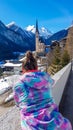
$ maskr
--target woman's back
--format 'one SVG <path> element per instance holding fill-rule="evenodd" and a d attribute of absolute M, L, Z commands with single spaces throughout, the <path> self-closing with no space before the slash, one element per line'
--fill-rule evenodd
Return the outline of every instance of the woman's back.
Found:
<path fill-rule="evenodd" d="M 48 106 L 49 104 L 47 103 L 51 102 L 49 103 L 53 102 L 50 90 L 50 88 L 52 85 L 54 81 L 52 80 L 48 74 L 45 74 L 45 72 L 41 72 L 37 71 L 38 72 L 30 72 L 25 74 L 21 77 L 20 81 L 15 88 L 15 92 L 18 93 L 18 101 L 19 99 L 18 103 L 20 108 L 22 108 L 22 101 L 24 105 L 25 104 L 28 109 L 29 107 L 31 112 L 31 107 L 33 106 L 38 109 L 40 109 L 40 107 L 44 108 Z"/>
<path fill-rule="evenodd" d="M 26 130 L 29 126 L 29 129 L 28 130 L 58 130 L 71 130 L 71 127 L 69 121 L 62 117 L 62 116 L 58 111 L 58 109 L 56 105 L 53 100 L 50 90 L 54 82 L 48 74 L 44 72 L 35 71 L 33 72 L 29 72 L 24 74 L 21 78 L 18 84 L 15 86 L 14 91 L 15 93 L 14 98 L 16 102 L 17 106 L 19 106 L 21 114 L 21 124 L 23 128 L 23 130 Z M 27 123 L 22 123 L 25 122 Z M 69 129 L 68 128 L 69 126 Z"/>
<path fill-rule="evenodd" d="M 66 119 L 60 114 L 56 105 L 53 100 L 50 89 L 52 86 L 54 82 L 51 77 L 47 73 L 43 72 L 39 72 L 37 69 L 37 62 L 33 55 L 31 51 L 28 51 L 26 54 L 26 59 L 27 60 L 23 61 L 22 67 L 23 73 L 24 73 L 19 82 L 14 88 L 14 97 L 16 104 L 20 109 L 21 117 L 21 124 L 22 130 L 72 130 L 70 122 Z"/>

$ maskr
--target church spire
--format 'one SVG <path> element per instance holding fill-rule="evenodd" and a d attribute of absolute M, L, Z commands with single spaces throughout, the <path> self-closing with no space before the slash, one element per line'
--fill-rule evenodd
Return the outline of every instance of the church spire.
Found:
<path fill-rule="evenodd" d="M 38 32 L 39 34 L 38 27 L 38 20 L 36 20 L 36 32 Z"/>
<path fill-rule="evenodd" d="M 44 47 L 44 43 L 40 43 L 39 38 L 39 32 L 38 25 L 38 21 L 36 19 L 36 26 L 35 39 L 36 52 L 37 55 L 45 52 L 43 51 L 45 50 Z"/>
<path fill-rule="evenodd" d="M 38 21 L 36 19 L 36 27 L 35 38 L 36 50 L 37 53 L 39 49 L 39 36 L 38 25 Z"/>

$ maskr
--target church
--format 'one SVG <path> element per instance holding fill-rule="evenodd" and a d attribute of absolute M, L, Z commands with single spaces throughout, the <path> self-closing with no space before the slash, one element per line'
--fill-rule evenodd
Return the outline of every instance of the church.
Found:
<path fill-rule="evenodd" d="M 45 51 L 45 44 L 43 42 L 42 44 L 40 40 L 39 39 L 39 34 L 38 25 L 38 21 L 36 19 L 36 26 L 35 39 L 35 46 L 37 55 L 44 55 Z"/>
<path fill-rule="evenodd" d="M 36 21 L 36 25 L 35 38 L 35 50 L 37 55 L 40 56 L 45 56 L 46 54 L 46 48 L 50 48 L 50 45 L 46 45 L 39 40 L 40 39 L 39 36 L 38 23 L 37 19 Z"/>
<path fill-rule="evenodd" d="M 47 67 L 47 61 L 46 50 L 45 52 L 47 46 L 49 48 L 51 47 L 49 45 L 45 45 L 45 43 L 43 43 L 38 39 L 40 39 L 39 36 L 38 23 L 37 19 L 36 21 L 36 25 L 35 38 L 35 49 L 36 57 L 38 57 L 38 59 L 40 62 L 41 66 Z"/>

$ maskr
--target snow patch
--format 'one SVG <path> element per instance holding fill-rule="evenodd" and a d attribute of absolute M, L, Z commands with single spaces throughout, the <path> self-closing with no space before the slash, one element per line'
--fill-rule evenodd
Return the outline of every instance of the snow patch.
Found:
<path fill-rule="evenodd" d="M 31 32 L 35 33 L 35 26 L 33 25 L 28 25 L 26 28 L 27 31 L 31 31 Z"/>
<path fill-rule="evenodd" d="M 7 28 L 9 28 L 14 25 L 15 25 L 15 22 L 13 21 L 5 26 L 9 27 Z"/>

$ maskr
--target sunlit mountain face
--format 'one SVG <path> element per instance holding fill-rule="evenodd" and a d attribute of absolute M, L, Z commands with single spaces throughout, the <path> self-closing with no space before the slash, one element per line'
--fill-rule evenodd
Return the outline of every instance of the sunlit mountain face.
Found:
<path fill-rule="evenodd" d="M 44 27 L 40 27 L 42 28 L 39 28 L 39 35 L 46 38 L 50 37 L 52 34 L 53 33 Z M 28 25 L 25 29 L 30 32 L 35 33 L 36 27 L 34 25 L 30 26 L 32 25 Z"/>
<path fill-rule="evenodd" d="M 35 30 L 36 30 L 34 25 L 30 26 L 32 25 L 28 25 L 28 27 L 24 28 L 24 29 L 18 26 L 18 24 L 17 26 L 15 22 L 12 22 L 7 25 L 5 25 L 1 20 L 0 23 L 0 61 L 6 59 L 16 58 L 18 57 L 20 53 L 24 53 L 28 50 L 34 51 L 35 49 Z M 50 31 L 44 27 L 40 27 L 42 28 L 39 28 L 39 37 L 41 41 L 48 45 L 50 45 L 52 40 L 60 40 L 65 37 L 67 36 L 68 30 L 69 29 L 65 29 L 58 32 L 54 34 L 50 33 L 52 32 Z"/>

